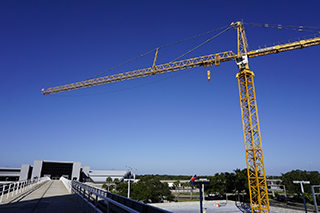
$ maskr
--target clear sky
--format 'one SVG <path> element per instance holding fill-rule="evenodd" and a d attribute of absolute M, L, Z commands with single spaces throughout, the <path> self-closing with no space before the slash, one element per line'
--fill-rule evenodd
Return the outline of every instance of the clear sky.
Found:
<path fill-rule="evenodd" d="M 1 117 L 0 128 L 1 154 L 0 167 L 19 167 L 23 164 L 32 164 L 35 160 L 80 161 L 94 169 L 108 169 L 125 170 L 129 165 L 138 174 L 193 174 L 212 175 L 218 172 L 230 172 L 237 168 L 246 168 L 245 155 L 237 80 L 235 76 L 238 70 L 234 62 L 223 63 L 218 67 L 192 69 L 46 96 L 42 95 L 41 89 L 84 80 L 158 47 L 225 26 L 242 19 L 246 22 L 320 27 L 320 1 L 181 1 L 80 1 L 57 0 L 49 1 L 0 0 L 0 55 L 1 78 L 0 91 L 1 102 L 0 109 Z M 320 171 L 319 153 L 320 149 L 319 107 L 320 103 L 320 62 L 319 57 L 320 45 L 303 49 L 250 59 L 250 67 L 255 73 L 255 83 L 266 172 L 269 175 L 277 175 L 296 169 Z M 308 35 L 312 33 L 254 27 L 245 25 L 249 48 Z M 230 50 L 236 51 L 236 31 L 230 30 L 188 55 L 183 59 Z M 160 50 L 157 63 L 166 63 L 176 58 L 214 35 L 212 34 Z M 105 74 L 106 75 L 150 67 L 153 62 L 154 53 Z M 206 71 L 211 70 L 211 81 L 207 82 Z"/>

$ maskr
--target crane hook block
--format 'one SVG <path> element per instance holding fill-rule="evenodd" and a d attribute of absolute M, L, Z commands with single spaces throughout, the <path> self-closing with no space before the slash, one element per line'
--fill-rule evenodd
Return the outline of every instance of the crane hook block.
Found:
<path fill-rule="evenodd" d="M 211 77 L 210 76 L 211 73 L 208 69 L 207 74 L 208 80 L 209 82 Z"/>

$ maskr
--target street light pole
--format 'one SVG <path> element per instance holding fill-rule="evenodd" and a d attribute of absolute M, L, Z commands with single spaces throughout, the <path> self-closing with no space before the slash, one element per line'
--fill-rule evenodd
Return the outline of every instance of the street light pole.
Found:
<path fill-rule="evenodd" d="M 190 184 L 195 185 L 199 185 L 200 199 L 200 213 L 204 213 L 203 209 L 203 205 L 202 200 L 203 202 L 202 195 L 202 185 L 209 185 L 210 183 L 211 182 L 206 179 L 199 179 L 201 180 L 197 181 L 190 182 Z"/>
<path fill-rule="evenodd" d="M 128 179 L 128 196 L 126 197 L 130 198 L 130 179 Z"/>
<path fill-rule="evenodd" d="M 304 191 L 303 184 L 310 184 L 310 181 L 293 181 L 293 183 L 298 184 L 300 184 L 301 188 L 301 192 L 302 192 L 304 205 L 305 209 L 305 212 L 307 213 L 307 209 L 305 199 Z"/>
<path fill-rule="evenodd" d="M 135 174 L 134 176 L 132 172 L 132 168 L 127 166 L 125 167 L 129 168 L 128 172 L 130 173 L 127 180 L 128 180 L 128 193 L 127 197 L 130 198 L 130 183 L 131 179 L 133 182 L 135 179 Z M 133 175 L 133 179 L 132 180 L 132 175 Z"/>

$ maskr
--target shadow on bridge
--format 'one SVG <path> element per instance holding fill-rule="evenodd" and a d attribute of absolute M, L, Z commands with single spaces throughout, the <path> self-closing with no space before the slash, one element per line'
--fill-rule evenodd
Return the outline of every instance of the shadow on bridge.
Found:
<path fill-rule="evenodd" d="M 55 196 L 50 197 L 46 197 L 23 200 L 6 204 L 0 205 L 0 212 L 3 213 L 40 213 L 46 212 L 47 213 L 76 213 L 86 212 L 86 206 L 81 206 L 81 203 L 76 203 L 77 195 L 73 194 L 69 195 Z"/>

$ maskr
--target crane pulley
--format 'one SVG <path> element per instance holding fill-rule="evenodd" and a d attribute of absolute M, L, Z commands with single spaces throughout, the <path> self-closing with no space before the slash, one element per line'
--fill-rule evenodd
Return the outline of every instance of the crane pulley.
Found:
<path fill-rule="evenodd" d="M 248 44 L 244 28 L 242 22 L 231 23 L 232 27 L 237 30 L 238 48 L 238 52 L 227 51 L 173 62 L 157 65 L 156 64 L 159 47 L 156 51 L 152 67 L 132 71 L 123 73 L 100 77 L 60 86 L 52 87 L 42 91 L 44 95 L 52 94 L 105 84 L 132 79 L 171 72 L 181 70 L 198 67 L 218 66 L 223 62 L 232 61 L 236 61 L 239 71 L 236 76 L 238 80 L 239 93 L 245 146 L 247 169 L 250 197 L 251 212 L 270 212 L 268 196 L 267 185 L 261 141 L 259 120 L 258 115 L 254 82 L 254 74 L 249 68 L 249 63 L 248 59 L 256 57 L 319 45 L 320 45 L 320 37 L 316 37 L 288 43 L 266 47 L 254 50 L 248 51 Z M 207 71 L 208 79 L 210 82 L 211 75 L 210 71 Z M 276 27 L 272 25 L 260 25 L 266 27 Z M 286 28 L 295 29 L 291 25 Z M 283 27 L 278 25 L 278 29 L 282 29 Z M 302 31 L 300 26 L 297 31 Z M 228 30 L 230 27 L 227 27 L 224 31 Z M 307 29 L 312 30 L 312 28 Z"/>

